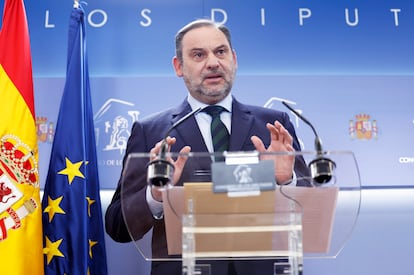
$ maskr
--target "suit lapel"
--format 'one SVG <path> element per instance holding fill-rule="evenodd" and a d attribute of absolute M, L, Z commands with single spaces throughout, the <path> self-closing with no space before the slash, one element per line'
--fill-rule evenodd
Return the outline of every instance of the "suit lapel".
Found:
<path fill-rule="evenodd" d="M 254 118 L 250 111 L 246 107 L 246 106 L 240 103 L 233 98 L 232 114 L 231 131 L 230 146 L 229 151 L 239 151 L 246 150 L 246 148 L 250 148 L 251 146 L 246 147 L 246 144 L 251 144 L 250 138 L 251 134 L 251 128 L 253 124 L 253 120 Z"/>
<path fill-rule="evenodd" d="M 173 131 L 174 135 L 176 134 L 177 139 L 178 151 L 184 146 L 189 145 L 192 147 L 192 152 L 204 152 L 208 151 L 194 116 L 192 116 L 176 127 L 175 131 Z M 191 108 L 187 102 L 188 101 L 184 101 L 177 109 L 173 111 L 172 115 L 171 124 L 172 125 L 191 111 Z"/>

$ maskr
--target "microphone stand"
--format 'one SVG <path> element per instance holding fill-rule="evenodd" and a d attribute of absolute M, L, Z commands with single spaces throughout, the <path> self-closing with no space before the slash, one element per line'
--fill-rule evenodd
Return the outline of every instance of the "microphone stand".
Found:
<path fill-rule="evenodd" d="M 310 162 L 308 166 L 309 166 L 312 178 L 315 183 L 319 185 L 327 183 L 331 180 L 333 175 L 333 171 L 336 166 L 335 162 L 328 158 L 324 156 L 325 154 L 322 148 L 322 142 L 313 125 L 303 116 L 292 107 L 284 101 L 281 102 L 285 106 L 303 121 L 311 128 L 315 136 L 315 140 L 314 144 L 317 155 L 315 159 Z"/>

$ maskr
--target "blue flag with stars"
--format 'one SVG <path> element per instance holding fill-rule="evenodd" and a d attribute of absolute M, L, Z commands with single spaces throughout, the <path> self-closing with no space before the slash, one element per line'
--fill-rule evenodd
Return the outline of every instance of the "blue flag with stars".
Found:
<path fill-rule="evenodd" d="M 43 249 L 45 268 L 45 274 L 81 274 L 102 275 L 107 274 L 107 268 L 102 213 L 100 198 L 96 150 L 87 58 L 86 51 L 84 13 L 80 7 L 74 7 L 71 14 L 69 28 L 68 49 L 66 81 L 60 107 L 45 186 L 42 204 L 43 213 L 42 215 L 44 240 Z"/>

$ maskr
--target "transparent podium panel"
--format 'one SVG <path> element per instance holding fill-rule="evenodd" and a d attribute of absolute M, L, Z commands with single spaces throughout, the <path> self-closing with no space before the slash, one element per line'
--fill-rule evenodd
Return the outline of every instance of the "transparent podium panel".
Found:
<path fill-rule="evenodd" d="M 238 197 L 230 197 L 226 194 L 211 194 L 211 187 L 207 184 L 204 189 L 194 184 L 188 189 L 184 187 L 186 210 L 182 217 L 182 244 L 172 244 L 180 250 L 175 252 L 182 252 L 183 274 L 210 274 L 209 264 L 197 264 L 197 260 L 204 259 L 220 261 L 226 260 L 231 261 L 274 260 L 274 267 L 273 274 L 300 274 L 303 263 L 302 232 L 302 210 L 300 206 L 282 195 L 276 202 L 273 192 L 267 191 L 261 195 Z M 166 213 L 170 211 L 167 206 Z"/>
<path fill-rule="evenodd" d="M 121 183 L 121 200 L 122 212 L 127 229 L 141 256 L 150 261 L 178 261 L 182 263 L 183 274 L 211 274 L 211 266 L 214 262 L 262 260 L 274 262 L 274 274 L 301 274 L 303 258 L 335 258 L 342 250 L 352 233 L 359 214 L 361 193 L 358 165 L 352 152 L 344 151 L 318 153 L 309 151 L 289 153 L 227 152 L 222 154 L 198 153 L 194 152 L 188 154 L 168 153 L 162 156 L 143 153 L 130 154 L 125 163 Z M 295 167 L 293 175 L 281 169 L 281 163 L 294 159 Z"/>

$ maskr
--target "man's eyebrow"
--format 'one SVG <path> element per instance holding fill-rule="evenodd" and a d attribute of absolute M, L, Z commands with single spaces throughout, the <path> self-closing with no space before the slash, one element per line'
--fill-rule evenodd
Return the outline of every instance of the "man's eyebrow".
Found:
<path fill-rule="evenodd" d="M 215 50 L 224 48 L 228 49 L 230 47 L 228 45 L 224 44 L 221 45 L 215 48 Z"/>
<path fill-rule="evenodd" d="M 197 51 L 202 51 L 205 49 L 203 48 L 192 48 L 191 50 L 190 48 L 190 52 Z"/>
<path fill-rule="evenodd" d="M 225 44 L 221 44 L 223 45 L 220 45 L 216 47 L 213 49 L 214 51 L 219 49 L 226 48 L 224 49 L 229 49 L 229 46 Z M 189 50 L 191 51 L 189 52 L 196 51 L 203 51 L 206 49 L 204 48 L 193 48 Z"/>

